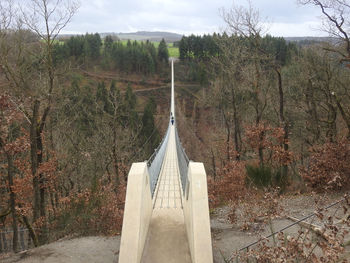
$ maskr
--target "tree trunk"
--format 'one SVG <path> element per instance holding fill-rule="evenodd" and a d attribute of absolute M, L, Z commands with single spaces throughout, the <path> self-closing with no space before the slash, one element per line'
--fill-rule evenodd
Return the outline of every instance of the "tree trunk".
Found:
<path fill-rule="evenodd" d="M 40 215 L 41 217 L 45 217 L 46 215 L 46 208 L 45 210 L 46 205 L 45 189 L 44 184 L 45 186 L 45 179 L 43 174 L 41 173 L 39 173 L 39 177 L 40 195 Z M 42 134 L 40 130 L 38 128 L 37 130 L 37 151 L 38 149 L 37 156 L 37 168 L 39 168 L 39 167 L 43 161 L 43 151 Z"/>
<path fill-rule="evenodd" d="M 213 170 L 214 181 L 216 177 L 217 176 L 216 171 L 216 166 L 215 157 L 212 147 L 211 150 L 211 158 Z"/>
<path fill-rule="evenodd" d="M 115 172 L 116 189 L 117 188 L 118 188 L 120 182 L 119 167 L 117 151 L 117 129 L 116 124 L 117 120 L 113 120 L 113 146 L 112 150 L 113 160 L 113 164 Z M 117 114 L 116 111 L 115 114 Z"/>
<path fill-rule="evenodd" d="M 15 205 L 16 207 L 15 200 L 15 194 L 13 190 L 13 178 L 14 174 L 13 157 L 8 153 L 6 153 L 8 165 L 8 179 L 10 195 L 10 208 L 12 216 L 13 239 L 13 250 L 14 252 L 18 252 L 18 227 L 16 211 Z"/>
<path fill-rule="evenodd" d="M 29 232 L 29 234 L 32 240 L 35 247 L 38 247 L 39 245 L 38 239 L 36 234 L 34 230 L 27 217 L 23 215 L 22 217 L 23 217 L 24 224 L 25 224 Z"/>
<path fill-rule="evenodd" d="M 38 174 L 38 169 L 43 160 L 43 153 L 42 132 L 48 112 L 49 112 L 49 107 L 45 109 L 43 116 L 39 123 L 39 116 L 40 102 L 39 100 L 35 100 L 34 104 L 30 130 L 31 157 L 31 167 L 33 178 L 34 199 L 33 216 L 34 223 L 40 216 L 44 219 L 44 224 L 42 228 L 42 232 L 39 238 L 40 243 L 43 244 L 47 241 L 47 227 L 45 217 L 46 219 L 46 206 L 44 180 L 44 175 L 41 173 Z"/>
<path fill-rule="evenodd" d="M 259 147 L 258 149 L 259 159 L 259 163 L 260 167 L 263 167 L 264 165 L 264 156 L 263 147 Z M 260 137 L 259 135 L 260 142 L 262 141 L 264 136 L 264 132 L 261 132 Z"/>
<path fill-rule="evenodd" d="M 38 163 L 38 159 L 37 136 L 37 128 L 38 124 L 39 112 L 40 102 L 37 100 L 35 100 L 33 110 L 32 119 L 31 117 L 30 135 L 31 157 L 31 168 L 33 179 L 34 200 L 33 211 L 33 219 L 34 223 L 39 217 L 40 213 L 40 193 L 39 178 L 37 174 Z"/>
<path fill-rule="evenodd" d="M 337 120 L 337 107 L 333 107 L 333 105 L 329 103 L 328 108 L 329 109 L 328 114 L 327 125 L 327 129 L 326 136 L 331 143 L 332 141 L 332 143 L 336 141 L 337 131 L 336 118 Z"/>
<path fill-rule="evenodd" d="M 310 79 L 307 86 L 306 95 L 306 101 L 308 108 L 308 112 L 311 116 L 312 122 L 311 127 L 313 127 L 314 131 L 313 130 L 314 135 L 313 142 L 317 142 L 319 139 L 321 134 L 320 129 L 319 120 L 316 105 L 314 97 L 314 88 L 311 82 L 311 80 Z"/>
<path fill-rule="evenodd" d="M 348 132 L 347 130 L 347 139 L 350 139 L 350 117 L 345 111 L 343 107 L 338 99 L 336 99 L 336 101 L 337 105 L 342 117 L 346 124 Z"/>
<path fill-rule="evenodd" d="M 235 93 L 233 85 L 231 87 L 231 98 L 233 110 L 234 126 L 234 132 L 235 150 L 236 150 L 238 154 L 237 153 L 236 159 L 239 160 L 240 158 L 240 153 L 241 147 L 239 142 L 240 134 L 240 128 L 238 116 L 238 113 L 236 105 L 236 100 Z"/>
<path fill-rule="evenodd" d="M 279 100 L 279 113 L 280 125 L 283 127 L 284 133 L 283 149 L 287 152 L 289 148 L 288 141 L 289 137 L 289 133 L 288 124 L 285 119 L 284 112 L 284 95 L 282 82 L 282 78 L 280 70 L 277 67 L 275 70 L 277 74 L 278 80 Z M 287 181 L 288 171 L 288 165 L 283 163 L 282 168 L 282 176 L 281 180 L 282 186 L 286 186 L 285 185 Z"/>
<path fill-rule="evenodd" d="M 230 154 L 230 143 L 231 133 L 231 129 L 228 118 L 227 117 L 225 113 L 224 109 L 222 109 L 222 113 L 224 118 L 225 125 L 227 130 L 226 147 L 227 162 L 228 161 L 229 161 L 231 157 Z"/>

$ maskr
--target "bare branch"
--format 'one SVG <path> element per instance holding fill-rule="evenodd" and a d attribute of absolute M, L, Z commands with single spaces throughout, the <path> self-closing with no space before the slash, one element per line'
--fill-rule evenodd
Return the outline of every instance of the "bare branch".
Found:
<path fill-rule="evenodd" d="M 349 36 L 350 24 L 349 20 L 350 18 L 350 5 L 347 0 L 299 0 L 298 2 L 303 5 L 313 5 L 319 7 L 325 19 L 324 22 L 324 27 L 323 31 L 327 32 L 331 36 L 342 39 L 346 47 L 345 47 L 347 55 L 346 56 L 350 59 L 350 40 Z"/>
<path fill-rule="evenodd" d="M 1 34 L 8 30 L 10 27 L 10 26 L 12 23 L 14 15 L 13 14 L 13 1 L 11 0 L 3 0 L 5 1 L 0 1 L 0 32 Z"/>
<path fill-rule="evenodd" d="M 45 41 L 50 45 L 52 44 L 62 30 L 71 20 L 73 16 L 77 11 L 80 5 L 79 0 L 30 0 L 30 4 L 25 7 L 20 7 L 21 13 L 24 22 L 26 26 L 37 34 Z"/>

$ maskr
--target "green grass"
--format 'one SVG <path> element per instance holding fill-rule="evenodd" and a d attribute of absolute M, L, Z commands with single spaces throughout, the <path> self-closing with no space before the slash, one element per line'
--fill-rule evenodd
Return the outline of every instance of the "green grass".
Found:
<path fill-rule="evenodd" d="M 174 47 L 172 42 L 167 44 L 168 47 L 169 57 L 172 57 L 179 58 L 179 51 L 178 47 Z M 159 42 L 152 42 L 152 44 L 156 47 L 154 48 L 158 48 L 159 44 Z M 128 41 L 129 40 L 121 40 L 122 44 L 126 46 Z M 132 43 L 135 40 L 131 40 Z M 142 41 L 138 41 L 136 42 L 140 42 Z"/>
<path fill-rule="evenodd" d="M 171 57 L 179 58 L 179 49 L 176 47 L 168 47 L 169 55 Z"/>
<path fill-rule="evenodd" d="M 65 42 L 59 39 L 54 39 L 53 42 L 55 44 L 64 45 L 65 43 Z M 40 42 L 45 43 L 45 40 L 43 39 L 41 39 Z"/>

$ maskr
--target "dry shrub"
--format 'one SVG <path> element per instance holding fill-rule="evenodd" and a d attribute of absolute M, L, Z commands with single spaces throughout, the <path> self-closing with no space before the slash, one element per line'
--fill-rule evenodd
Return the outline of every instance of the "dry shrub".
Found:
<path fill-rule="evenodd" d="M 96 198 L 102 202 L 97 206 L 93 209 L 92 213 L 96 215 L 96 220 L 90 221 L 96 233 L 107 235 L 111 235 L 120 234 L 122 226 L 125 198 L 126 189 L 124 184 L 120 184 L 117 190 L 115 192 L 115 187 L 112 183 L 105 185 L 100 183 L 99 188 L 96 192 Z"/>
<path fill-rule="evenodd" d="M 323 221 L 323 225 L 317 231 L 314 229 L 300 229 L 299 232 L 292 235 L 285 235 L 282 231 L 277 234 L 277 238 L 264 239 L 263 238 L 259 244 L 247 251 L 236 252 L 231 259 L 236 260 L 236 262 L 260 262 L 264 263 L 297 262 L 311 262 L 315 263 L 332 262 L 348 262 L 347 260 L 341 258 L 344 248 L 345 238 L 348 233 L 347 229 L 349 228 L 350 224 L 348 212 L 350 208 L 350 202 L 348 197 L 345 197 L 343 208 L 345 219 L 335 223 L 333 215 L 326 218 L 323 210 L 318 210 L 316 216 Z"/>
<path fill-rule="evenodd" d="M 259 150 L 265 152 L 263 163 L 267 163 L 273 167 L 279 167 L 283 165 L 289 165 L 293 161 L 294 157 L 293 153 L 289 150 L 285 150 L 283 144 L 289 144 L 289 141 L 285 137 L 285 131 L 280 127 L 273 127 L 263 122 L 257 125 L 247 126 L 245 128 L 245 138 L 244 140 L 254 152 L 255 155 L 258 155 Z"/>
<path fill-rule="evenodd" d="M 250 197 L 246 199 L 239 205 L 239 209 L 236 210 L 240 212 L 239 218 L 241 218 L 240 223 L 240 228 L 244 231 L 250 231 L 248 230 L 258 231 L 263 229 L 263 225 L 267 223 L 272 219 L 279 217 L 283 211 L 283 209 L 278 200 L 280 188 L 276 188 L 274 189 L 270 189 L 263 192 L 256 189 L 249 190 L 249 194 L 246 195 Z"/>
<path fill-rule="evenodd" d="M 280 190 L 279 188 L 272 188 L 261 190 L 255 189 L 257 188 L 248 187 L 247 182 L 247 162 L 245 161 L 237 160 L 237 154 L 231 146 L 230 151 L 230 160 L 220 169 L 218 169 L 216 178 L 208 178 L 209 205 L 212 208 L 222 205 L 230 205 L 230 211 L 227 218 L 233 223 L 240 223 L 243 230 L 255 229 L 258 223 L 260 228 L 262 223 L 267 222 L 268 216 L 278 216 L 282 210 L 277 201 Z M 254 165 L 254 160 L 249 162 Z M 241 218 L 244 220 L 239 220 Z"/>
<path fill-rule="evenodd" d="M 60 210 L 57 211 L 56 218 L 51 225 L 53 231 L 58 231 L 60 236 L 64 236 L 68 234 L 87 235 L 112 235 L 119 234 L 122 226 L 123 214 L 125 200 L 126 188 L 124 183 L 120 183 L 118 187 L 104 178 L 96 181 L 92 187 L 84 190 L 79 193 L 73 193 L 69 196 L 65 197 L 60 200 L 61 206 Z"/>
<path fill-rule="evenodd" d="M 228 218 L 231 222 L 235 222 L 236 214 L 235 212 L 240 199 L 244 197 L 247 193 L 246 182 L 245 184 L 246 178 L 245 162 L 237 160 L 237 153 L 231 146 L 230 151 L 230 160 L 225 163 L 221 169 L 218 169 L 216 178 L 208 178 L 208 186 L 209 204 L 211 208 L 226 204 L 230 206 L 230 213 L 228 214 Z"/>
<path fill-rule="evenodd" d="M 237 155 L 232 155 L 233 157 L 230 161 L 225 164 L 217 173 L 217 178 L 208 178 L 208 188 L 210 205 L 212 208 L 222 204 L 232 203 L 236 203 L 242 196 L 244 196 L 247 190 L 246 188 L 245 181 L 246 174 L 245 167 L 245 162 L 239 161 L 234 158 Z"/>
<path fill-rule="evenodd" d="M 311 148 L 311 154 L 308 165 L 301 168 L 300 172 L 308 186 L 318 191 L 331 190 L 338 190 L 348 188 L 350 185 L 350 141 L 347 139 L 343 139 L 338 142 L 329 142 L 322 145 Z"/>

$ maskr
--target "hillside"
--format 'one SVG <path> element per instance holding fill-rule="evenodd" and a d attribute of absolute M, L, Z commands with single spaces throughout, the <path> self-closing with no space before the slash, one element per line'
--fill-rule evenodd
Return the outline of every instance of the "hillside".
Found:
<path fill-rule="evenodd" d="M 152 32 L 148 31 L 136 31 L 138 32 L 123 33 L 109 32 L 99 33 L 102 38 L 103 36 L 103 38 L 108 35 L 116 36 L 117 37 L 121 40 L 133 40 L 144 41 L 148 40 L 152 42 L 158 42 L 162 40 L 164 37 L 164 39 L 167 43 L 171 43 L 176 41 L 180 41 L 182 37 L 182 35 L 176 33 L 166 32 L 160 32 L 156 31 Z M 74 36 L 70 34 L 62 34 L 61 33 L 60 38 L 68 38 L 72 36 Z"/>
<path fill-rule="evenodd" d="M 160 41 L 164 38 L 165 42 L 171 42 L 180 41 L 182 37 L 182 35 L 176 33 L 166 32 L 157 32 L 141 31 L 137 31 L 139 32 L 131 33 L 117 33 L 118 38 L 122 40 L 128 40 L 126 39 L 145 41 L 145 40 L 156 41 L 154 42 Z"/>

